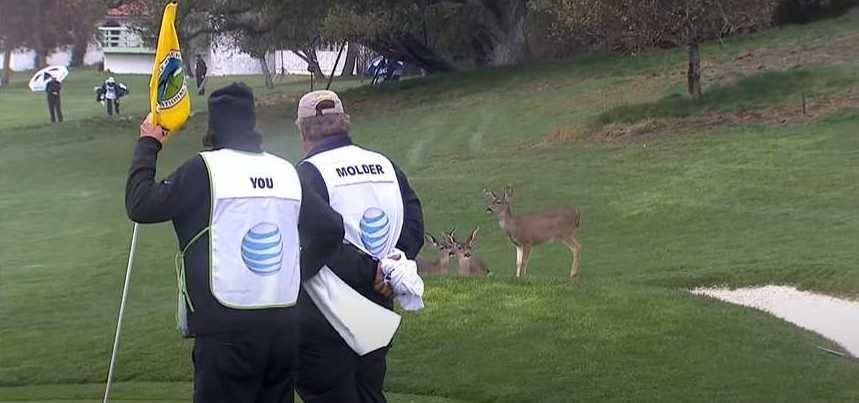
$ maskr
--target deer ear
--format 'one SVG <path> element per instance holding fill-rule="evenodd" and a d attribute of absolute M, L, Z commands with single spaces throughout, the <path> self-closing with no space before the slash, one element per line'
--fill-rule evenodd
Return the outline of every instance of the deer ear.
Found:
<path fill-rule="evenodd" d="M 512 185 L 509 184 L 505 186 L 504 191 L 504 198 L 509 201 L 511 199 L 513 192 L 513 190 Z"/>
<path fill-rule="evenodd" d="M 431 244 L 435 245 L 439 244 L 438 243 L 436 239 L 433 235 L 429 233 L 425 233 L 425 237 Z"/>

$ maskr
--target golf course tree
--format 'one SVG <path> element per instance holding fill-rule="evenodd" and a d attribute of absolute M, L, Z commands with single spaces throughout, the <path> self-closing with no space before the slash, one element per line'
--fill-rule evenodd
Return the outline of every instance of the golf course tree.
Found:
<path fill-rule="evenodd" d="M 104 1 L 82 0 L 60 0 L 61 11 L 63 16 L 63 20 L 68 24 L 68 40 L 71 46 L 71 55 L 70 66 L 75 67 L 82 66 L 84 62 L 84 58 L 89 45 L 94 38 L 99 22 L 103 19 L 107 9 L 108 3 Z"/>
<path fill-rule="evenodd" d="M 479 65 L 487 64 L 497 66 L 520 64 L 528 60 L 530 56 L 530 52 L 527 33 L 528 1 L 522 0 L 510 0 L 498 1 L 494 0 L 470 1 L 451 1 L 449 6 L 462 10 L 458 14 L 465 16 L 465 27 L 470 31 L 468 37 Z"/>
<path fill-rule="evenodd" d="M 682 43 L 688 47 L 689 65 L 687 75 L 687 86 L 689 96 L 693 99 L 698 99 L 702 96 L 701 81 L 701 71 L 700 42 L 714 37 L 720 38 L 734 34 L 762 30 L 772 24 L 772 17 L 775 4 L 772 0 L 691 0 L 679 1 L 675 0 L 669 7 L 679 24 L 678 29 Z"/>
<path fill-rule="evenodd" d="M 20 7 L 21 2 L 14 0 L 0 0 L 0 47 L 3 53 L 3 67 L 2 76 L 0 76 L 0 84 L 4 85 L 8 85 L 11 72 L 11 55 L 14 50 L 25 46 L 28 42 L 30 28 L 30 24 L 26 18 L 28 13 L 25 7 Z"/>
<path fill-rule="evenodd" d="M 47 65 L 47 58 L 52 52 L 61 47 L 72 46 L 73 53 L 78 53 L 78 59 L 81 63 L 87 47 L 95 33 L 98 21 L 104 17 L 105 5 L 102 1 L 82 0 L 33 0 L 35 1 L 17 2 L 19 6 L 30 9 L 24 13 L 29 13 L 28 19 L 32 24 L 29 29 L 31 40 L 28 47 L 32 48 L 35 52 L 35 67 L 42 67 Z"/>
<path fill-rule="evenodd" d="M 699 43 L 704 40 L 721 38 L 735 34 L 762 30 L 770 25 L 778 2 L 774 0 L 623 0 L 608 2 L 600 0 L 532 0 L 532 9 L 536 12 L 552 14 L 554 23 L 552 29 L 556 35 L 570 37 L 592 46 L 635 53 L 648 49 L 657 48 L 688 47 L 687 87 L 690 98 L 697 99 L 702 95 L 701 84 L 701 57 Z"/>
<path fill-rule="evenodd" d="M 107 3 L 101 0 L 34 0 L 28 1 L 0 0 L 0 37 L 3 43 L 4 55 L 8 56 L 14 49 L 25 48 L 33 49 L 35 53 L 35 67 L 42 67 L 46 65 L 48 55 L 59 48 L 71 46 L 73 56 L 72 65 L 82 61 L 88 45 L 94 36 L 98 21 L 103 18 Z M 9 57 L 4 57 L 4 78 L 9 76 Z"/>
<path fill-rule="evenodd" d="M 453 70 L 455 64 L 476 65 L 512 65 L 527 61 L 530 56 L 527 32 L 527 21 L 529 9 L 527 0 L 418 0 L 408 1 L 386 0 L 364 0 L 360 1 L 336 1 L 323 24 L 323 34 L 332 38 L 344 38 L 367 45 L 378 53 L 402 60 L 422 68 L 430 73 Z"/>
<path fill-rule="evenodd" d="M 289 49 L 306 62 L 314 75 L 320 79 L 325 78 L 318 61 L 316 50 L 320 45 L 326 44 L 321 37 L 320 28 L 322 21 L 331 7 L 332 2 L 327 0 L 223 0 L 216 3 L 212 10 L 214 26 L 217 32 L 227 34 L 235 39 L 240 48 L 260 60 L 269 83 L 271 72 L 265 60 L 267 52 L 279 49 Z"/>
<path fill-rule="evenodd" d="M 212 22 L 211 11 L 217 2 L 212 0 L 183 0 L 178 2 L 176 29 L 183 49 L 185 73 L 193 77 L 194 71 L 191 65 L 197 50 L 208 48 L 215 30 Z M 138 6 L 132 9 L 136 27 L 147 41 L 154 44 L 159 30 L 162 14 L 166 0 L 108 0 L 113 7 L 129 3 L 133 3 Z"/>
<path fill-rule="evenodd" d="M 777 23 L 795 23 L 806 24 L 820 18 L 833 17 L 842 15 L 855 7 L 859 6 L 859 1 L 855 0 L 780 0 L 776 12 L 775 19 Z"/>
<path fill-rule="evenodd" d="M 416 1 L 400 2 L 384 0 L 371 0 L 357 2 L 339 1 L 332 7 L 322 22 L 321 34 L 329 40 L 345 40 L 362 44 L 370 48 L 376 53 L 401 60 L 421 68 L 429 73 L 442 72 L 453 70 L 453 65 L 441 55 L 439 51 L 431 46 L 427 38 L 426 25 L 432 25 L 425 20 L 428 8 L 425 1 Z"/>
<path fill-rule="evenodd" d="M 274 87 L 271 69 L 266 58 L 267 53 L 275 48 L 276 39 L 272 23 L 277 19 L 269 19 L 266 14 L 271 11 L 268 4 L 258 4 L 264 8 L 256 9 L 252 8 L 230 9 L 228 14 L 222 9 L 214 8 L 213 13 L 213 25 L 218 33 L 226 33 L 235 43 L 243 51 L 259 61 L 265 80 L 265 86 L 270 89 Z"/>

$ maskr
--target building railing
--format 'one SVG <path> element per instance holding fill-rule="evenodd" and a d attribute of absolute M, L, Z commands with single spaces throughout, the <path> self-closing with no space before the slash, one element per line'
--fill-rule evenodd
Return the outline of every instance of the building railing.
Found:
<path fill-rule="evenodd" d="M 99 27 L 99 37 L 102 48 L 106 50 L 117 49 L 136 49 L 143 50 L 148 49 L 140 35 L 128 27 L 124 26 L 116 26 L 110 27 L 107 26 L 103 27 Z"/>

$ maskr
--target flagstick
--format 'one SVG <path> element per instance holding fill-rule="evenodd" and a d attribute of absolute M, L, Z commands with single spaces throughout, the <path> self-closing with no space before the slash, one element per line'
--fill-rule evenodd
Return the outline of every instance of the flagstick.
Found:
<path fill-rule="evenodd" d="M 108 403 L 110 400 L 110 394 L 115 364 L 119 346 L 120 334 L 126 306 L 130 279 L 135 255 L 138 233 L 138 223 L 134 223 L 130 249 L 123 289 L 120 308 L 118 316 L 112 353 L 109 368 L 104 396 L 103 403 Z"/>

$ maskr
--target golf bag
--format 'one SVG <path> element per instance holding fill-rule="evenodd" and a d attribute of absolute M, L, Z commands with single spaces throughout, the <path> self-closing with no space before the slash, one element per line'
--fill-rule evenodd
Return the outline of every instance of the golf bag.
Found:
<path fill-rule="evenodd" d="M 405 68 L 405 64 L 401 61 L 384 57 L 385 56 L 380 56 L 372 60 L 367 69 L 366 75 L 371 78 L 371 86 L 379 84 L 386 81 L 398 81 L 401 77 Z"/>

